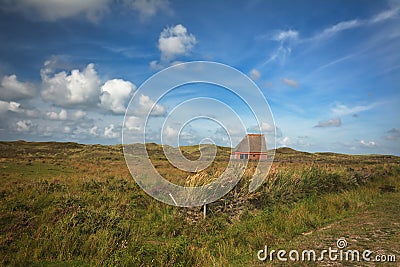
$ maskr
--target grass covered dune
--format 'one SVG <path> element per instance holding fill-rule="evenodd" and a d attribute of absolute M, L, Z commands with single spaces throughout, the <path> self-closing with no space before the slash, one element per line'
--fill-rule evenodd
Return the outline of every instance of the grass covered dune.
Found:
<path fill-rule="evenodd" d="M 0 143 L 0 264 L 18 266 L 87 266 L 91 265 L 124 266 L 252 266 L 264 264 L 257 259 L 257 252 L 267 244 L 270 248 L 289 249 L 311 246 L 316 249 L 333 246 L 339 237 L 343 236 L 352 241 L 352 249 L 365 248 L 398 255 L 399 261 L 400 225 L 400 157 L 382 155 L 354 156 L 329 153 L 307 153 L 285 148 L 277 150 L 274 164 L 267 179 L 255 193 L 248 193 L 248 185 L 255 168 L 252 163 L 248 165 L 244 176 L 233 190 L 221 199 L 207 206 L 207 218 L 203 220 L 201 208 L 177 208 L 156 201 L 141 190 L 130 175 L 125 163 L 121 146 L 84 145 L 73 143 L 34 143 L 18 141 Z M 150 157 L 159 172 L 174 183 L 180 183 L 200 177 L 211 179 L 223 170 L 229 159 L 229 148 L 218 147 L 216 160 L 210 167 L 197 174 L 186 173 L 171 166 L 162 153 L 162 147 L 155 144 L 146 144 Z M 197 147 L 182 147 L 183 154 L 192 160 L 198 158 L 200 153 Z M 271 262 L 278 265 L 282 262 Z"/>

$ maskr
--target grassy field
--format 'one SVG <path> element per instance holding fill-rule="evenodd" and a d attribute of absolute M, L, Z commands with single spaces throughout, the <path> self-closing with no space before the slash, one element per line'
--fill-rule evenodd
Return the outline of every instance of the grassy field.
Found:
<path fill-rule="evenodd" d="M 286 148 L 278 149 L 271 171 L 263 185 L 253 193 L 248 193 L 249 180 L 254 171 L 254 164 L 249 164 L 242 179 L 234 189 L 221 199 L 207 206 L 207 217 L 203 220 L 201 208 L 181 208 L 169 206 L 153 199 L 141 190 L 130 175 L 125 163 L 121 146 L 84 145 L 72 143 L 31 143 L 20 141 L 0 143 L 0 264 L 18 266 L 243 266 L 283 265 L 280 261 L 262 262 L 257 259 L 257 251 L 267 245 L 272 249 L 333 248 L 338 237 L 345 237 L 352 249 L 369 249 L 382 254 L 393 254 L 397 256 L 397 265 L 400 260 L 400 157 L 379 155 L 355 156 L 327 153 L 305 153 Z M 182 183 L 197 176 L 175 168 L 165 159 L 160 145 L 146 144 L 151 160 L 161 174 L 174 183 Z M 230 149 L 219 147 L 215 163 L 197 175 L 212 179 L 225 168 L 229 157 Z M 198 158 L 200 153 L 197 147 L 182 147 L 183 154 L 192 160 Z M 325 261 L 315 264 L 331 266 L 336 263 Z M 310 262 L 299 262 L 298 265 L 310 265 Z"/>

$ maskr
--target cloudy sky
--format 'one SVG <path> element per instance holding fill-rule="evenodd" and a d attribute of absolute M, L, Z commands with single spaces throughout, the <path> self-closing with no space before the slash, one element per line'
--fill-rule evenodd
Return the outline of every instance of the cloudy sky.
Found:
<path fill-rule="evenodd" d="M 147 79 L 164 68 L 178 63 L 199 60 L 215 61 L 232 66 L 252 78 L 267 99 L 275 120 L 278 146 L 286 146 L 305 151 L 329 151 L 357 154 L 379 153 L 400 155 L 400 1 L 258 1 L 232 1 L 227 6 L 225 1 L 79 0 L 62 1 L 56 0 L 8 0 L 0 2 L 0 119 L 0 140 L 69 141 L 85 143 L 117 144 L 121 142 L 121 132 L 126 108 L 130 99 Z M 237 103 L 229 95 L 209 85 L 191 85 L 158 103 L 150 116 L 157 122 L 162 123 L 176 104 L 187 100 L 189 95 L 204 97 L 208 95 L 226 103 Z M 223 129 L 215 123 L 197 121 L 187 125 L 182 134 L 183 145 L 194 143 L 211 136 L 218 144 L 227 145 Z M 140 130 L 144 119 L 143 111 L 154 105 L 152 90 L 148 89 L 136 94 L 135 112 L 125 124 L 131 131 Z M 215 103 L 197 105 L 212 117 L 220 113 Z M 177 131 L 172 125 L 165 128 L 165 135 L 176 135 Z M 266 132 L 271 131 L 271 125 L 266 124 L 261 127 Z"/>

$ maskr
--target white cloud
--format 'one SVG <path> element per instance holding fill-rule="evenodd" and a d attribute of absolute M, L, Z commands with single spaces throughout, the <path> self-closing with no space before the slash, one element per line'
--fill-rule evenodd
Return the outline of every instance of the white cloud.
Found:
<path fill-rule="evenodd" d="M 272 39 L 272 40 L 279 41 L 296 40 L 298 39 L 299 35 L 298 31 L 290 30 L 286 30 L 288 31 L 280 31 L 275 34 Z"/>
<path fill-rule="evenodd" d="M 337 127 L 341 126 L 342 123 L 340 118 L 336 118 L 338 119 L 330 119 L 327 121 L 321 121 L 315 126 L 313 127 L 318 127 L 322 128 L 329 127 Z"/>
<path fill-rule="evenodd" d="M 286 147 L 290 145 L 291 143 L 291 141 L 289 137 L 282 137 L 284 138 L 279 138 L 278 140 L 278 144 L 281 146 Z"/>
<path fill-rule="evenodd" d="M 250 72 L 250 75 L 251 79 L 256 80 L 257 80 L 261 77 L 261 73 L 256 69 L 252 69 Z"/>
<path fill-rule="evenodd" d="M 149 63 L 150 68 L 156 70 L 160 70 L 164 68 L 166 66 L 161 65 L 163 64 L 158 63 L 158 61 L 156 60 L 154 60 Z"/>
<path fill-rule="evenodd" d="M 367 141 L 361 140 L 360 143 L 363 147 L 369 148 L 376 147 L 377 145 L 377 143 L 373 141 Z"/>
<path fill-rule="evenodd" d="M 334 25 L 328 27 L 323 30 L 319 33 L 314 36 L 311 40 L 315 40 L 320 39 L 331 37 L 346 30 L 368 25 L 369 24 L 373 24 L 394 18 L 400 13 L 400 8 L 397 4 L 396 6 L 383 11 L 379 13 L 368 19 L 362 20 L 356 19 L 344 21 L 338 23 Z"/>
<path fill-rule="evenodd" d="M 62 120 L 66 120 L 67 118 L 67 111 L 63 109 L 62 109 L 58 115 L 59 119 Z"/>
<path fill-rule="evenodd" d="M 188 33 L 186 28 L 181 24 L 172 27 L 168 27 L 163 30 L 160 34 L 158 42 L 158 47 L 161 52 L 161 62 L 168 62 L 177 57 L 177 56 L 186 55 L 193 47 L 197 42 L 195 36 L 192 34 Z"/>
<path fill-rule="evenodd" d="M 282 82 L 289 86 L 293 87 L 297 87 L 299 86 L 298 82 L 292 79 L 284 78 L 283 77 Z"/>
<path fill-rule="evenodd" d="M 169 2 L 166 0 L 130 0 L 132 1 L 127 1 L 130 5 L 132 9 L 138 12 L 141 20 L 146 20 L 156 15 L 158 11 L 163 11 L 167 13 L 172 13 L 172 10 L 170 9 Z"/>
<path fill-rule="evenodd" d="M 125 108 L 125 103 L 128 101 L 131 94 L 137 87 L 129 81 L 125 81 L 121 79 L 114 79 L 108 81 L 101 87 L 100 106 L 113 112 L 117 114 L 121 114 L 125 112 L 126 106 Z"/>
<path fill-rule="evenodd" d="M 12 101 L 9 102 L 0 100 L 0 116 L 4 116 L 8 113 L 6 112 L 12 112 L 26 115 L 28 117 L 36 117 L 39 115 L 39 111 L 37 110 L 32 110 L 23 108 L 20 103 Z"/>
<path fill-rule="evenodd" d="M 39 111 L 37 110 L 25 110 L 27 116 L 30 117 L 35 117 L 39 116 Z"/>
<path fill-rule="evenodd" d="M 71 129 L 69 126 L 64 126 L 63 131 L 63 133 L 71 133 L 72 130 Z"/>
<path fill-rule="evenodd" d="M 192 49 L 197 42 L 196 37 L 192 34 L 187 32 L 187 29 L 181 24 L 172 27 L 168 27 L 164 29 L 160 34 L 158 41 L 158 47 L 161 53 L 160 61 L 154 60 L 149 63 L 151 69 L 159 70 L 164 68 L 170 65 L 175 65 L 183 62 L 174 59 L 179 56 L 187 55 Z"/>
<path fill-rule="evenodd" d="M 334 25 L 324 29 L 320 34 L 315 37 L 317 38 L 324 38 L 332 36 L 345 30 L 351 29 L 362 25 L 362 24 L 359 20 L 355 19 L 356 20 L 343 21 L 338 23 Z"/>
<path fill-rule="evenodd" d="M 98 131 L 98 127 L 96 126 L 93 126 L 91 129 L 90 127 L 89 134 L 93 136 L 98 136 L 97 129 Z"/>
<path fill-rule="evenodd" d="M 166 63 L 170 64 L 170 66 L 174 66 L 177 65 L 182 64 L 182 65 L 176 67 L 179 68 L 186 68 L 184 67 L 186 66 L 181 63 L 186 63 L 183 61 L 176 60 L 172 62 L 158 62 L 157 60 L 154 60 L 149 63 L 151 69 L 158 70 L 164 69 L 166 67 Z"/>
<path fill-rule="evenodd" d="M 164 133 L 167 138 L 176 137 L 178 136 L 178 131 L 175 129 L 169 126 L 166 126 L 164 129 Z"/>
<path fill-rule="evenodd" d="M 20 104 L 16 102 L 11 101 L 10 103 L 9 101 L 9 105 L 8 110 L 9 110 L 13 112 L 20 112 Z"/>
<path fill-rule="evenodd" d="M 75 113 L 74 111 L 73 118 L 77 120 L 81 119 L 86 116 L 86 112 L 85 112 L 81 110 L 77 110 Z"/>
<path fill-rule="evenodd" d="M 138 131 L 142 131 L 144 124 L 144 122 L 142 118 L 134 116 L 128 116 L 130 117 L 126 117 L 125 122 L 125 128 L 129 130 Z"/>
<path fill-rule="evenodd" d="M 68 115 L 66 110 L 64 109 L 62 109 L 59 113 L 53 112 L 55 111 L 47 112 L 46 115 L 47 117 L 52 120 L 67 120 Z"/>
<path fill-rule="evenodd" d="M 19 82 L 16 75 L 11 75 L 9 76 L 5 76 L 1 79 L 0 86 L 0 99 L 7 100 L 14 100 L 26 98 L 32 98 L 35 94 L 35 89 L 34 85 L 30 83 Z"/>
<path fill-rule="evenodd" d="M 81 119 L 86 116 L 86 112 L 79 110 L 75 111 L 70 117 L 65 109 L 61 109 L 59 113 L 58 113 L 54 111 L 50 111 L 46 113 L 47 118 L 48 118 L 51 120 L 77 120 Z"/>
<path fill-rule="evenodd" d="M 152 60 L 149 65 L 150 65 L 150 68 L 154 70 L 160 70 L 164 68 L 165 68 L 165 66 L 157 62 L 159 61 L 156 60 Z"/>
<path fill-rule="evenodd" d="M 117 138 L 119 135 L 119 133 L 114 130 L 115 128 L 113 124 L 109 124 L 111 125 L 105 127 L 103 135 L 105 136 L 103 137 L 110 138 Z"/>
<path fill-rule="evenodd" d="M 8 111 L 19 113 L 23 111 L 20 107 L 20 103 L 14 102 L 13 101 L 9 102 L 0 100 L 0 114 L 4 114 Z"/>
<path fill-rule="evenodd" d="M 270 124 L 271 123 L 261 122 L 261 126 L 260 124 L 261 131 L 266 132 L 273 132 L 275 129 L 274 125 Z"/>
<path fill-rule="evenodd" d="M 150 99 L 150 97 L 142 94 L 139 97 L 139 104 L 138 108 L 134 111 L 135 114 L 140 115 L 147 115 L 151 110 L 151 115 L 155 116 L 159 116 L 164 115 L 166 111 L 165 107 L 159 104 L 156 104 L 154 100 Z"/>
<path fill-rule="evenodd" d="M 397 16 L 400 10 L 400 8 L 399 7 L 395 7 L 381 12 L 376 15 L 370 19 L 371 24 L 372 23 L 376 23 L 380 22 L 393 18 Z"/>
<path fill-rule="evenodd" d="M 251 127 L 250 126 L 247 130 L 255 133 L 259 133 L 260 131 L 265 133 L 269 133 L 274 131 L 274 125 L 271 124 L 266 122 L 261 122 L 260 125 L 255 125 Z"/>
<path fill-rule="evenodd" d="M 86 68 L 82 72 L 77 69 L 72 70 L 70 75 L 63 71 L 55 74 L 51 77 L 48 75 L 52 72 L 48 67 L 49 62 L 45 62 L 45 67 L 41 71 L 43 89 L 41 93 L 42 97 L 45 101 L 51 102 L 59 106 L 65 107 L 83 104 L 94 103 L 98 101 L 98 97 L 100 84 L 100 80 L 94 68 L 94 64 L 88 64 Z"/>
<path fill-rule="evenodd" d="M 331 110 L 334 115 L 338 116 L 349 115 L 351 114 L 352 115 L 356 114 L 360 112 L 369 110 L 375 107 L 376 105 L 377 104 L 364 105 L 360 105 L 352 107 L 349 107 L 345 105 L 338 103 L 336 103 L 335 108 L 334 106 Z"/>
<path fill-rule="evenodd" d="M 16 130 L 19 132 L 26 132 L 30 130 L 30 129 L 33 125 L 31 121 L 29 120 L 21 120 L 16 123 Z"/>
<path fill-rule="evenodd" d="M 390 19 L 394 18 L 399 15 L 400 9 L 398 2 L 393 7 L 383 11 L 370 18 L 362 20 L 358 19 L 343 21 L 337 23 L 329 26 L 323 29 L 319 32 L 308 38 L 300 38 L 300 32 L 293 30 L 279 31 L 272 35 L 271 41 L 272 40 L 279 42 L 279 45 L 269 56 L 262 64 L 263 66 L 269 63 L 274 62 L 279 60 L 282 65 L 285 63 L 286 59 L 291 53 L 293 44 L 299 43 L 319 41 L 325 40 L 334 36 L 344 31 L 384 21 Z M 264 34 L 261 38 L 265 38 Z"/>
<path fill-rule="evenodd" d="M 282 132 L 281 131 L 278 127 L 274 127 L 274 125 L 270 123 L 264 122 L 262 122 L 258 125 L 254 125 L 247 128 L 247 132 L 250 133 L 262 133 L 270 135 L 272 134 L 276 134 L 277 137 L 281 137 L 282 136 Z M 242 137 L 244 133 L 240 130 L 241 131 L 232 131 L 232 129 L 229 129 L 231 133 Z"/>
<path fill-rule="evenodd" d="M 108 4 L 112 1 L 108 0 L 70 0 L 66 1 L 62 0 L 16 0 L 12 1 L 7 1 L 1 4 L 0 3 L 0 8 L 7 11 L 25 14 L 29 18 L 34 17 L 49 21 L 53 21 L 83 14 L 91 21 L 97 21 L 100 16 L 108 9 Z"/>
<path fill-rule="evenodd" d="M 279 46 L 273 51 L 269 57 L 262 65 L 265 65 L 269 63 L 274 61 L 279 60 L 282 65 L 285 63 L 287 57 L 291 54 L 292 48 L 291 48 L 294 42 L 295 43 L 299 38 L 299 31 L 289 30 L 287 31 L 278 31 L 272 38 L 272 40 L 279 42 Z"/>

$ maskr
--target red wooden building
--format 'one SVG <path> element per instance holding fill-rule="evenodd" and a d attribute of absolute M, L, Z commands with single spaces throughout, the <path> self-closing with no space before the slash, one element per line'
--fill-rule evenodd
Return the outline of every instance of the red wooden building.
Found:
<path fill-rule="evenodd" d="M 264 134 L 247 134 L 235 148 L 231 153 L 231 159 L 239 159 L 260 160 L 267 160 L 267 153 L 266 142 Z"/>

